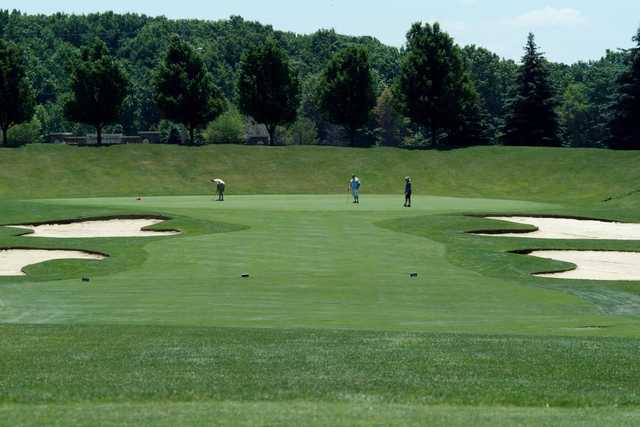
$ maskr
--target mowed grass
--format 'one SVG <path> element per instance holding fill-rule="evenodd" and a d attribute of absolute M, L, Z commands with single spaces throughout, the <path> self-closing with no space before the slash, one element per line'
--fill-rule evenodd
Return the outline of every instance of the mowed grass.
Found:
<path fill-rule="evenodd" d="M 3 347 L 0 413 L 8 425 L 167 425 L 256 424 L 369 425 L 373 424 L 418 425 L 428 420 L 436 425 L 564 425 L 634 425 L 640 413 L 634 409 L 640 399 L 637 386 L 640 369 L 635 361 L 639 344 L 621 339 L 519 337 L 315 330 L 187 328 L 112 326 L 2 326 Z"/>
<path fill-rule="evenodd" d="M 13 323 L 80 323 L 197 325 L 237 327 L 323 328 L 446 332 L 562 334 L 585 325 L 611 324 L 610 319 L 595 306 L 574 295 L 540 286 L 524 271 L 519 276 L 486 276 L 451 260 L 449 250 L 456 246 L 438 233 L 447 232 L 454 238 L 465 237 L 463 225 L 450 226 L 458 216 L 470 211 L 549 210 L 553 205 L 499 200 L 416 197 L 414 211 L 401 208 L 402 199 L 391 196 L 364 196 L 360 206 L 353 206 L 345 196 L 232 196 L 223 204 L 214 202 L 211 197 L 150 197 L 139 203 L 135 198 L 49 200 L 32 204 L 43 216 L 49 204 L 73 217 L 74 209 L 125 212 L 160 212 L 176 219 L 166 225 L 184 230 L 182 235 L 168 238 L 138 239 L 55 240 L 12 237 L 12 246 L 43 241 L 46 245 L 105 252 L 112 256 L 101 262 L 66 261 L 36 265 L 27 269 L 28 278 L 0 278 L 5 306 L 0 319 Z M 597 334 L 635 335 L 636 329 L 633 318 L 621 317 L 612 330 L 590 332 Z M 427 221 L 422 225 L 425 235 L 400 232 L 385 227 L 388 221 L 398 221 L 409 226 L 418 218 Z M 493 250 L 481 251 L 485 266 L 492 266 Z M 92 278 L 90 285 L 80 281 L 83 266 L 90 264 L 84 275 Z"/>
<path fill-rule="evenodd" d="M 446 152 L 412 152 L 388 149 L 358 150 L 317 147 L 113 147 L 98 149 L 38 146 L 0 152 L 8 167 L 0 170 L 0 224 L 122 214 L 165 215 L 173 219 L 158 226 L 181 229 L 180 236 L 137 239 L 51 239 L 20 237 L 15 229 L 0 227 L 0 246 L 82 249 L 109 253 L 105 261 L 56 261 L 28 267 L 26 277 L 0 279 L 0 425 L 581 425 L 637 425 L 640 415 L 640 372 L 635 361 L 640 345 L 640 294 L 637 283 L 568 281 L 534 278 L 529 273 L 565 265 L 509 252 L 529 248 L 639 250 L 635 242 L 545 241 L 472 236 L 465 231 L 505 226 L 470 214 L 558 214 L 638 221 L 633 155 L 605 151 L 484 148 Z M 345 182 L 352 170 L 363 176 L 362 205 L 350 204 Z M 215 174 L 227 179 L 230 192 L 225 203 L 215 203 L 206 180 Z M 402 209 L 402 193 L 402 176 L 415 177 L 417 193 L 413 209 Z M 135 198 L 143 181 L 148 183 L 143 201 Z M 40 161 L 40 174 L 30 173 Z M 604 203 L 610 194 L 621 198 Z"/>
<path fill-rule="evenodd" d="M 105 147 L 74 147 L 58 145 L 35 144 L 16 149 L 0 149 L 0 197 L 18 199 L 74 197 L 98 197 L 144 195 L 203 195 L 211 192 L 210 178 L 222 177 L 227 181 L 229 192 L 236 194 L 339 194 L 346 191 L 347 181 L 353 172 L 363 179 L 363 190 L 372 194 L 395 194 L 402 191 L 403 178 L 408 175 L 414 177 L 414 191 L 418 194 L 446 196 L 499 198 L 545 201 L 588 201 L 599 202 L 611 196 L 621 196 L 640 187 L 639 152 L 621 152 L 592 149 L 565 149 L 506 147 L 484 147 L 447 151 L 414 151 L 385 148 L 360 149 L 308 146 L 276 147 L 255 147 L 228 145 L 196 147 L 157 145 L 132 145 Z"/>

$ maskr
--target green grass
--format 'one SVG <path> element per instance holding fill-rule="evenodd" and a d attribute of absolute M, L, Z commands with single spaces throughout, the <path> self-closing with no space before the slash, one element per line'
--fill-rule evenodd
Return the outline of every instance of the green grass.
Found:
<path fill-rule="evenodd" d="M 448 196 L 500 198 L 548 201 L 600 201 L 611 196 L 620 196 L 640 187 L 639 152 L 620 152 L 590 149 L 570 149 L 486 147 L 447 151 L 411 151 L 388 148 L 362 149 L 305 146 L 283 147 L 253 147 L 228 145 L 197 147 L 150 145 L 134 145 L 97 148 L 42 145 L 28 145 L 18 149 L 0 149 L 0 197 L 24 199 L 39 198 L 153 195 L 203 195 L 213 191 L 209 179 L 216 176 L 224 177 L 232 194 L 332 194 L 345 192 L 348 180 L 352 173 L 358 173 L 363 179 L 363 191 L 373 194 L 395 194 L 402 191 L 403 176 L 414 176 L 415 193 Z"/>
<path fill-rule="evenodd" d="M 636 154 L 589 150 L 482 148 L 444 152 L 416 152 L 388 149 L 357 150 L 316 147 L 204 147 L 134 146 L 97 149 L 34 145 L 17 150 L 0 150 L 0 224 L 122 214 L 166 215 L 172 220 L 158 226 L 181 229 L 179 236 L 138 239 L 53 239 L 20 237 L 18 230 L 0 227 L 0 247 L 76 248 L 110 254 L 105 261 L 55 261 L 27 267 L 28 276 L 0 280 L 0 425 L 289 425 L 636 425 L 640 416 L 640 372 L 635 361 L 640 345 L 640 288 L 637 283 L 571 281 L 535 278 L 531 272 L 563 267 L 567 264 L 510 253 L 522 249 L 640 249 L 636 242 L 551 241 L 472 236 L 466 231 L 504 226 L 471 214 L 549 214 L 640 221 L 640 197 L 634 194 L 603 203 L 605 197 L 633 193 L 637 177 Z M 363 176 L 362 205 L 352 206 L 343 187 L 352 170 Z M 415 209 L 402 209 L 402 194 L 395 195 L 407 173 L 416 181 Z M 228 202 L 214 203 L 207 180 L 217 174 L 229 180 Z M 144 185 L 145 199 L 134 199 Z"/>

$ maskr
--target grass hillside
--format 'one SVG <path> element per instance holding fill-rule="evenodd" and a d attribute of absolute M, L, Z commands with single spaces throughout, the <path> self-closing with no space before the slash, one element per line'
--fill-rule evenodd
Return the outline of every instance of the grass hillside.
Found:
<path fill-rule="evenodd" d="M 604 150 L 494 147 L 485 147 L 448 151 L 412 151 L 388 148 L 358 149 L 327 147 L 268 147 L 222 146 L 190 147 L 159 145 L 134 145 L 97 148 L 44 145 L 31 145 L 18 149 L 0 149 L 0 198 L 20 199 L 93 196 L 170 195 L 210 194 L 214 189 L 208 180 L 216 175 L 222 177 L 228 182 L 228 191 L 233 194 L 332 194 L 344 192 L 352 172 L 362 176 L 364 193 L 392 194 L 402 192 L 402 178 L 407 175 L 414 177 L 416 194 L 519 199 L 543 201 L 573 201 L 600 202 L 609 197 L 623 196 L 640 188 L 640 152 L 617 152 Z"/>

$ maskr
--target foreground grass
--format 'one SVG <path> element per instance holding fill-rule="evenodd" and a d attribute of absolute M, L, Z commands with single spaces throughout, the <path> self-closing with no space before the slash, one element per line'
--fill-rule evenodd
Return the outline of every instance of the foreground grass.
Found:
<path fill-rule="evenodd" d="M 0 426 L 25 427 L 48 425 L 54 427 L 82 426 L 87 427 L 104 427 L 153 426 L 157 427 L 192 426 L 301 426 L 383 426 L 484 427 L 520 426 L 525 427 L 549 427 L 553 426 L 576 427 L 625 427 L 637 426 L 640 421 L 640 409 L 586 408 L 534 408 L 437 406 L 390 404 L 368 401 L 345 403 L 289 401 L 281 402 L 206 402 L 107 403 L 93 403 L 56 405 L 0 405 Z"/>
<path fill-rule="evenodd" d="M 347 331 L 107 326 L 58 326 L 1 325 L 0 405 L 35 404 L 181 402 L 221 401 L 230 402 L 329 402 L 383 404 L 548 407 L 634 407 L 640 405 L 640 365 L 636 363 L 640 341 L 635 339 L 548 337 L 520 337 Z"/>
<path fill-rule="evenodd" d="M 38 247 L 95 250 L 112 255 L 104 262 L 58 261 L 27 267 L 28 277 L 0 279 L 0 425 L 390 425 L 616 425 L 638 425 L 640 401 L 639 328 L 640 292 L 636 283 L 567 281 L 533 278 L 530 273 L 564 264 L 508 253 L 515 249 L 552 248 L 638 250 L 635 242 L 543 241 L 470 236 L 465 231 L 505 226 L 466 214 L 547 213 L 639 221 L 640 196 L 632 194 L 639 177 L 637 154 L 592 150 L 519 149 L 491 147 L 445 152 L 413 152 L 389 149 L 358 150 L 317 147 L 202 147 L 139 146 L 94 148 L 31 146 L 16 150 L 0 150 L 0 224 L 120 214 L 155 214 L 173 218 L 162 226 L 181 229 L 180 236 L 143 239 L 33 239 L 18 236 L 15 229 L 0 227 L 0 247 Z M 360 206 L 351 206 L 346 195 L 235 196 L 239 193 L 342 193 L 351 171 L 362 174 L 366 190 Z M 210 196 L 145 197 L 150 194 L 202 194 L 212 191 L 206 180 L 217 174 L 229 180 L 231 195 L 224 204 L 213 203 Z M 373 193 L 399 193 L 404 175 L 414 175 L 417 194 L 413 210 L 401 209 L 401 197 L 369 195 Z M 468 198 L 433 197 L 424 193 Z M 107 195 L 127 195 L 119 198 L 98 198 Z M 608 196 L 625 196 L 603 203 Z M 143 202 L 130 196 L 145 194 Z"/>

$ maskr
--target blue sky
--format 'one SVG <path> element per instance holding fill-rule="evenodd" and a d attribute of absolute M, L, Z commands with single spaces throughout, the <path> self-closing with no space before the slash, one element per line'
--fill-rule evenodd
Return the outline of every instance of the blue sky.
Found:
<path fill-rule="evenodd" d="M 301 33 L 309 33 L 321 28 L 332 28 L 341 33 L 357 35 L 371 35 L 390 45 L 400 46 L 411 23 L 418 21 L 439 21 L 459 44 L 475 44 L 486 47 L 503 56 L 516 59 L 520 57 L 527 32 L 534 31 L 539 43 L 550 59 L 569 63 L 582 59 L 595 59 L 601 57 L 607 48 L 627 48 L 633 45 L 631 39 L 640 25 L 640 0 L 569 0 L 565 1 L 547 0 L 454 0 L 442 1 L 420 0 L 273 0 L 269 1 L 249 0 L 212 0 L 208 2 L 193 0 L 166 1 L 156 0 L 113 0 L 107 1 L 91 0 L 1 0 L 0 8 L 17 9 L 31 13 L 50 13 L 58 11 L 81 13 L 111 10 L 119 12 L 136 12 L 151 15 L 164 15 L 171 18 L 222 19 L 234 14 L 272 25 L 276 28 Z"/>

